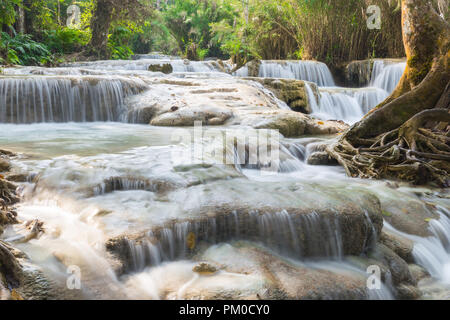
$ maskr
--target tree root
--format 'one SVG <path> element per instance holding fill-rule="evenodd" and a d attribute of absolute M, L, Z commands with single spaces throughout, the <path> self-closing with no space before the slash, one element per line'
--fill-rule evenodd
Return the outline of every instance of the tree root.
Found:
<path fill-rule="evenodd" d="M 436 125 L 433 130 L 425 127 L 432 123 L 450 123 L 450 109 L 430 109 L 418 113 L 397 129 L 379 135 L 373 139 L 366 139 L 356 138 L 348 139 L 345 135 L 336 143 L 326 148 L 329 155 L 337 160 L 345 169 L 347 175 L 354 177 L 378 179 L 387 178 L 399 179 L 418 184 L 434 183 L 442 187 L 450 187 L 450 142 L 448 125 L 444 126 L 446 130 L 438 130 Z"/>
<path fill-rule="evenodd" d="M 19 200 L 15 193 L 15 189 L 16 189 L 15 185 L 7 181 L 0 178 L 0 208 L 6 207 L 8 205 L 12 205 L 18 202 Z"/>

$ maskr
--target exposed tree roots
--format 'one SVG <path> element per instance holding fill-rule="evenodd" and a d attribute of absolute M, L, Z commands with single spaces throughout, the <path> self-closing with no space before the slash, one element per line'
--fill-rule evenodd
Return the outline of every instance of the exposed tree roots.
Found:
<path fill-rule="evenodd" d="M 369 139 L 353 138 L 351 142 L 344 135 L 337 143 L 330 146 L 327 151 L 344 167 L 348 175 L 354 177 L 382 179 L 380 178 L 391 178 L 403 180 L 418 184 L 434 183 L 442 187 L 450 187 L 450 132 L 448 123 L 450 123 L 450 110 L 441 108 L 422 111 L 415 115 L 398 128 Z"/>
<path fill-rule="evenodd" d="M 4 208 L 9 205 L 12 205 L 18 202 L 19 200 L 15 193 L 15 185 L 7 181 L 0 178 L 0 209 Z"/>

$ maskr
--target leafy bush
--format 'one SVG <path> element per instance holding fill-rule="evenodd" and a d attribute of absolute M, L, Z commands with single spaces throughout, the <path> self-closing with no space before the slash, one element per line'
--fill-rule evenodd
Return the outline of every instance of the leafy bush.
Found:
<path fill-rule="evenodd" d="M 133 35 L 132 31 L 128 28 L 124 26 L 117 26 L 112 32 L 109 36 L 108 46 L 111 52 L 111 59 L 129 59 L 134 53 L 132 49 L 130 48 L 129 43 L 132 39 Z"/>
<path fill-rule="evenodd" d="M 70 28 L 65 27 L 60 29 L 54 30 L 44 30 L 43 42 L 52 52 L 60 54 L 66 54 L 75 52 L 80 50 L 89 42 L 90 36 L 88 32 L 76 29 Z"/>
<path fill-rule="evenodd" d="M 227 21 L 227 24 L 232 25 L 239 13 L 233 4 L 237 0 L 206 0 L 202 1 L 192 0 L 174 0 L 163 12 L 164 21 L 171 34 L 175 39 L 181 52 L 185 53 L 189 52 L 192 56 L 192 44 L 195 44 L 201 51 L 197 52 L 197 56 L 209 54 L 211 56 L 223 58 L 225 57 L 221 47 L 220 39 L 216 37 L 211 27 L 211 23 L 217 23 L 221 21 Z"/>
<path fill-rule="evenodd" d="M 43 65 L 52 61 L 52 57 L 51 53 L 45 45 L 32 40 L 31 35 L 25 34 L 16 34 L 14 30 L 12 36 L 5 32 L 1 32 L 0 51 L 5 52 L 5 62 L 8 63 L 22 65 Z"/>

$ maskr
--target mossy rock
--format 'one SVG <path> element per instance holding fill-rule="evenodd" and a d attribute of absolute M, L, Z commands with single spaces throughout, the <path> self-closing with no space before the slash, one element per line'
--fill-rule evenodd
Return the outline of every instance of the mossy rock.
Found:
<path fill-rule="evenodd" d="M 155 72 L 161 72 L 165 74 L 169 74 L 173 72 L 173 68 L 171 64 L 167 63 L 168 64 L 153 64 L 148 67 L 148 71 Z"/>
<path fill-rule="evenodd" d="M 287 79 L 265 78 L 246 78 L 246 79 L 254 81 L 261 83 L 265 87 L 274 93 L 277 98 L 283 101 L 294 111 L 309 114 L 312 112 L 307 92 L 305 87 L 305 83 L 303 80 Z"/>

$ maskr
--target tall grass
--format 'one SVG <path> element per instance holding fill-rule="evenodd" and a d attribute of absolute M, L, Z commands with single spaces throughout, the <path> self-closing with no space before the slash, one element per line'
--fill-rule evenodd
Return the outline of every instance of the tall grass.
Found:
<path fill-rule="evenodd" d="M 249 20 L 246 27 L 249 41 L 254 50 L 264 59 L 277 59 L 294 58 L 313 59 L 327 62 L 332 65 L 336 65 L 342 62 L 377 57 L 403 57 L 404 53 L 401 30 L 401 12 L 395 9 L 397 1 L 376 0 L 250 0 L 249 7 Z M 366 13 L 369 5 L 378 5 L 381 10 L 381 29 L 370 30 L 367 26 L 367 20 L 370 16 Z"/>

